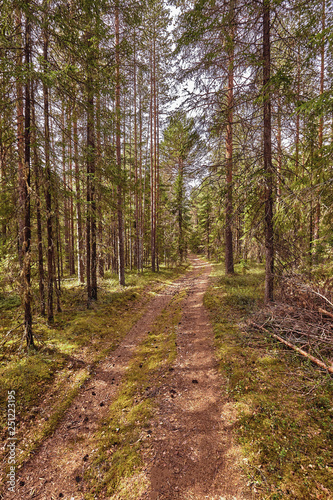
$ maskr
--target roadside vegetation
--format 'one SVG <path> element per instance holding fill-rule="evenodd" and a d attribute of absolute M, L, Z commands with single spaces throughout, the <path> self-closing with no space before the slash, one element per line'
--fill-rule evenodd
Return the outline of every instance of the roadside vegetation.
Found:
<path fill-rule="evenodd" d="M 229 399 L 235 402 L 238 413 L 236 428 L 237 439 L 242 446 L 244 454 L 244 469 L 257 498 L 274 500 L 281 499 L 331 499 L 333 487 L 333 381 L 331 376 L 298 354 L 272 338 L 269 334 L 249 326 L 249 319 L 263 307 L 264 269 L 259 265 L 252 265 L 245 269 L 241 265 L 236 266 L 236 275 L 225 276 L 222 265 L 215 265 L 211 285 L 204 299 L 213 323 L 221 372 L 225 378 Z"/>

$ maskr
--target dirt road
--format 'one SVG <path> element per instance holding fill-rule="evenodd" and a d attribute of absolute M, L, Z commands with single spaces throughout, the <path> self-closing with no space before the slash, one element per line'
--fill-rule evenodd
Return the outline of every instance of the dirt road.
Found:
<path fill-rule="evenodd" d="M 232 427 L 234 423 L 234 410 L 223 394 L 223 380 L 219 373 L 214 351 L 212 328 L 202 303 L 211 267 L 198 258 L 192 258 L 193 268 L 149 302 L 147 311 L 130 331 L 122 343 L 112 355 L 98 365 L 96 371 L 75 400 L 54 434 L 44 442 L 40 449 L 17 474 L 17 492 L 4 498 L 26 499 L 35 498 L 49 500 L 59 498 L 79 500 L 84 498 L 83 474 L 86 466 L 86 459 L 94 449 L 96 432 L 112 401 L 133 353 L 163 309 L 168 306 L 174 294 L 185 288 L 189 291 L 182 307 L 182 319 L 178 327 L 177 358 L 167 384 L 157 396 L 158 412 L 152 424 L 152 438 L 150 450 L 145 452 L 145 473 L 149 486 L 141 498 L 150 500 L 195 499 L 225 500 L 251 498 L 240 477 L 237 464 L 238 454 L 232 440 Z"/>
<path fill-rule="evenodd" d="M 232 428 L 235 421 L 235 411 L 232 405 L 223 394 L 224 383 L 218 371 L 218 365 L 214 351 L 214 337 L 207 313 L 203 305 L 203 297 L 207 287 L 211 267 L 196 257 L 192 262 L 196 272 L 193 277 L 188 277 L 187 284 L 189 292 L 187 298 L 183 304 L 183 311 L 177 338 L 177 357 L 169 384 L 159 399 L 159 410 L 153 434 L 153 455 L 147 470 L 150 487 L 143 498 L 154 500 L 169 500 L 173 499 L 198 500 L 246 499 L 251 497 L 239 475 L 237 460 L 241 460 L 232 439 Z"/>

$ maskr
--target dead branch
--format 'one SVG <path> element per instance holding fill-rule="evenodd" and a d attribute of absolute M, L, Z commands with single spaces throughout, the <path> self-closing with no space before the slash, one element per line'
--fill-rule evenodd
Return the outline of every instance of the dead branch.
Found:
<path fill-rule="evenodd" d="M 318 296 L 324 300 L 333 308 L 333 303 L 328 300 L 324 295 L 319 292 L 316 291 L 311 288 L 310 286 L 306 285 L 303 284 L 301 288 L 303 291 L 310 292 Z"/>
<path fill-rule="evenodd" d="M 333 318 L 333 314 L 330 312 L 329 312 L 326 310 L 320 307 L 319 307 L 318 311 L 323 314 L 332 318 Z"/>
<path fill-rule="evenodd" d="M 289 347 L 310 360 L 317 365 L 332 374 L 333 374 L 333 364 L 329 366 L 317 358 L 306 352 L 302 349 L 299 348 L 290 342 L 289 342 L 258 324 L 251 322 L 251 324 L 255 327 L 260 329 L 264 331 Z"/>
<path fill-rule="evenodd" d="M 4 344 L 10 339 L 7 339 L 8 336 L 16 330 L 22 326 L 24 326 L 24 323 L 22 323 L 18 325 L 14 328 L 13 328 L 7 332 L 2 343 L 0 345 L 2 346 L 6 345 Z"/>

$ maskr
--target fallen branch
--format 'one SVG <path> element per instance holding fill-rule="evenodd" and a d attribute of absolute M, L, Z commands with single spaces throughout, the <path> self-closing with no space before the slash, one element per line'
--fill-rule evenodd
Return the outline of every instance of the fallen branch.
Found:
<path fill-rule="evenodd" d="M 332 307 L 333 307 L 333 303 L 329 301 L 329 299 L 320 293 L 312 289 L 310 286 L 306 285 L 303 285 L 299 288 L 302 290 L 306 292 L 310 292 L 318 296 L 324 300 Z"/>
<path fill-rule="evenodd" d="M 8 336 L 16 330 L 22 326 L 24 326 L 24 323 L 22 323 L 18 325 L 7 332 L 2 343 L 0 345 L 2 346 L 6 345 L 4 344 L 10 339 L 7 339 Z"/>
<path fill-rule="evenodd" d="M 333 365 L 328 366 L 323 362 L 322 361 L 303 350 L 279 336 L 259 325 L 253 322 L 250 323 L 255 327 L 260 329 L 264 331 L 289 347 L 310 360 L 317 365 L 332 374 L 333 374 Z"/>
<path fill-rule="evenodd" d="M 330 312 L 320 307 L 319 307 L 318 311 L 323 314 L 332 318 L 333 318 L 333 314 Z"/>

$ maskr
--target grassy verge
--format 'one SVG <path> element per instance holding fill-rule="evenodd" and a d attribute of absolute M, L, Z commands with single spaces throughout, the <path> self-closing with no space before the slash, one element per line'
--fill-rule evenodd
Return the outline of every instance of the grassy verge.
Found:
<path fill-rule="evenodd" d="M 235 402 L 238 410 L 237 435 L 244 452 L 244 462 L 249 481 L 257 498 L 270 499 L 333 499 L 333 382 L 332 378 L 271 338 L 259 332 L 245 333 L 239 326 L 240 320 L 247 317 L 255 308 L 260 307 L 263 294 L 263 270 L 259 267 L 251 267 L 248 273 L 225 277 L 221 266 L 215 266 L 212 283 L 205 297 L 205 305 L 209 309 L 215 332 L 221 370 L 226 379 L 229 398 Z"/>
<path fill-rule="evenodd" d="M 110 407 L 109 416 L 102 424 L 97 437 L 98 441 L 95 454 L 92 458 L 85 476 L 90 493 L 86 494 L 87 500 L 98 498 L 136 500 L 145 491 L 147 484 L 142 468 L 140 450 L 149 443 L 150 433 L 149 424 L 154 412 L 154 396 L 165 379 L 168 369 L 176 357 L 176 338 L 177 328 L 181 315 L 181 304 L 187 292 L 183 291 L 176 295 L 157 319 L 147 337 L 140 345 L 129 367 L 116 399 Z"/>
<path fill-rule="evenodd" d="M 55 323 L 51 326 L 47 325 L 45 319 L 35 314 L 34 331 L 36 335 L 38 350 L 26 352 L 20 348 L 21 334 L 19 328 L 6 338 L 4 333 L 21 323 L 19 301 L 9 300 L 7 295 L 0 302 L 3 321 L 1 325 L 0 338 L 2 345 L 0 360 L 0 404 L 3 409 L 0 416 L 0 438 L 5 442 L 7 438 L 6 419 L 6 407 L 7 391 L 16 390 L 16 413 L 17 463 L 18 467 L 37 446 L 49 435 L 53 432 L 82 385 L 90 376 L 93 366 L 118 346 L 120 341 L 144 312 L 146 303 L 158 290 L 184 272 L 185 267 L 170 270 L 164 269 L 158 274 L 147 271 L 140 275 L 134 273 L 126 277 L 128 285 L 124 288 L 119 287 L 115 278 L 110 277 L 101 283 L 98 302 L 87 309 L 84 288 L 74 280 L 66 280 L 62 294 L 62 302 L 63 312 L 56 314 Z M 6 450 L 5 446 L 0 458 L 4 460 Z"/>

